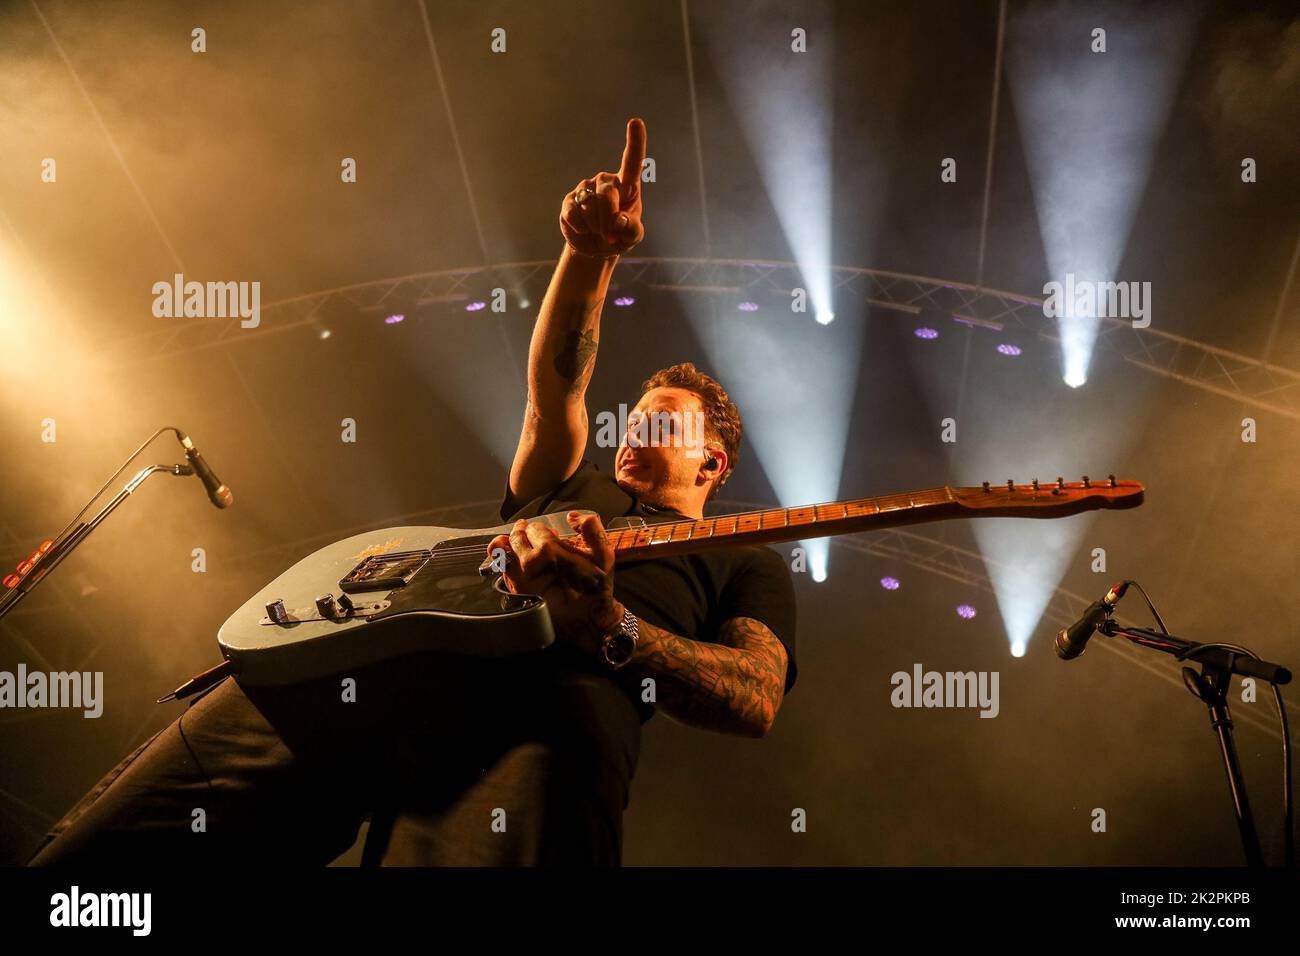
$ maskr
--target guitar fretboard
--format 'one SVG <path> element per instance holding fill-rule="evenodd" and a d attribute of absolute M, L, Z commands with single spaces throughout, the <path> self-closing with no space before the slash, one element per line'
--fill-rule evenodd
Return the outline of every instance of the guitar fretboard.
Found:
<path fill-rule="evenodd" d="M 609 539 L 618 560 L 631 560 L 694 552 L 720 547 L 783 542 L 936 520 L 956 516 L 961 510 L 950 486 L 923 491 L 706 518 L 674 521 L 609 531 Z"/>

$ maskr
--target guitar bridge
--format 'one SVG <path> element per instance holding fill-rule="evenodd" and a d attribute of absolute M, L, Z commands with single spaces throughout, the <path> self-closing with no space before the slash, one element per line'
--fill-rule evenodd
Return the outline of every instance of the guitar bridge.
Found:
<path fill-rule="evenodd" d="M 432 556 L 429 550 L 420 550 L 370 556 L 363 560 L 339 581 L 339 587 L 346 593 L 354 593 L 379 590 L 391 590 L 405 586 L 422 569 Z"/>

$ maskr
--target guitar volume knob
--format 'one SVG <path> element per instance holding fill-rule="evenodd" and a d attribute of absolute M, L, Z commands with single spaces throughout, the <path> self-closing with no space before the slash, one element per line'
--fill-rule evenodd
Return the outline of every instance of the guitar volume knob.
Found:
<path fill-rule="evenodd" d="M 289 617 L 284 605 L 283 599 L 277 599 L 266 604 L 265 608 L 268 619 L 273 623 L 279 625 L 284 625 L 288 623 Z"/>
<path fill-rule="evenodd" d="M 327 593 L 316 598 L 315 603 L 317 610 L 323 618 L 332 618 L 337 616 L 338 610 L 333 594 Z"/>

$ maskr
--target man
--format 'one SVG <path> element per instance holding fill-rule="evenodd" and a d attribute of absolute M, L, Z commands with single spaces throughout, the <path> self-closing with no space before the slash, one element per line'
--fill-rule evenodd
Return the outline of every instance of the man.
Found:
<path fill-rule="evenodd" d="M 777 553 L 767 548 L 735 549 L 676 560 L 658 559 L 609 578 L 613 563 L 600 519 L 632 514 L 653 521 L 703 517 L 703 507 L 733 472 L 742 430 L 739 413 L 719 384 L 687 363 L 663 370 L 644 383 L 645 393 L 629 416 L 630 433 L 642 417 L 659 413 L 680 424 L 701 416 L 706 424 L 704 450 L 683 441 L 623 441 L 616 456 L 613 476 L 603 476 L 583 455 L 589 433 L 585 392 L 595 366 L 601 310 L 617 258 L 644 238 L 640 173 L 647 147 L 643 121 L 634 118 L 627 125 L 627 141 L 619 173 L 602 172 L 579 183 L 564 201 L 560 222 L 566 245 L 539 313 L 530 348 L 525 420 L 501 511 L 503 519 L 522 516 L 511 533 L 490 543 L 489 550 L 508 549 L 521 560 L 507 563 L 505 577 L 513 590 L 543 595 L 564 639 L 591 658 L 600 657 L 605 636 L 619 629 L 629 607 L 614 597 L 625 581 L 638 619 L 638 640 L 626 667 L 636 686 L 653 686 L 657 705 L 682 723 L 756 738 L 770 730 L 785 691 L 793 682 L 794 605 L 790 575 Z M 564 544 L 543 524 L 527 525 L 523 519 L 564 507 L 584 507 L 600 515 L 570 522 L 585 544 L 585 557 Z M 737 611 L 722 621 L 707 618 L 720 609 L 727 585 L 744 586 L 743 600 L 769 621 Z M 565 585 L 555 561 L 581 576 L 599 575 L 604 585 L 591 595 Z M 685 595 L 671 586 L 678 581 L 712 593 Z"/>
<path fill-rule="evenodd" d="M 648 380 L 610 477 L 582 457 L 588 436 L 584 394 L 594 365 L 601 306 L 617 258 L 643 238 L 639 173 L 645 153 L 645 127 L 633 119 L 620 174 L 600 173 L 565 198 L 560 224 L 567 243 L 538 317 L 530 351 L 529 396 L 519 447 L 507 483 L 501 518 L 519 517 L 511 531 L 489 542 L 487 556 L 506 559 L 504 578 L 511 589 L 543 595 L 558 636 L 554 647 L 506 661 L 426 655 L 349 672 L 355 696 L 341 702 L 338 675 L 289 687 L 246 692 L 229 678 L 199 696 L 180 718 L 122 761 L 52 830 L 31 863 L 106 862 L 128 858 L 139 864 L 187 862 L 328 862 L 350 846 L 367 811 L 373 816 L 363 862 L 390 865 L 618 864 L 622 854 L 622 820 L 639 752 L 640 725 L 659 707 L 686 724 L 756 738 L 767 732 L 794 677 L 794 596 L 789 573 L 775 550 L 749 547 L 628 563 L 616 572 L 602 521 L 622 517 L 652 522 L 694 517 L 733 471 L 741 435 L 741 418 L 718 383 L 686 364 L 661 371 Z M 642 442 L 637 425 L 656 413 L 705 422 L 703 441 L 686 442 L 684 427 L 666 443 Z M 563 539 L 527 517 L 573 508 L 597 512 L 568 518 L 577 535 Z"/>

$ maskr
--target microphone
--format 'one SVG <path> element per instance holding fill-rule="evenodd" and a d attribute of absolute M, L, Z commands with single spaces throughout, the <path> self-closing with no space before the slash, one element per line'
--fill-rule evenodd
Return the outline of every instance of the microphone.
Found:
<path fill-rule="evenodd" d="M 215 474 L 195 447 L 188 435 L 180 435 L 180 441 L 185 450 L 186 457 L 196 474 L 204 484 L 209 498 L 216 507 L 225 509 L 233 504 L 233 496 L 230 490 Z"/>
<path fill-rule="evenodd" d="M 1099 600 L 1089 606 L 1078 621 L 1058 633 L 1055 642 L 1056 654 L 1063 660 L 1071 660 L 1082 654 L 1088 641 L 1113 610 L 1125 593 L 1131 581 L 1123 581 L 1114 586 Z"/>

